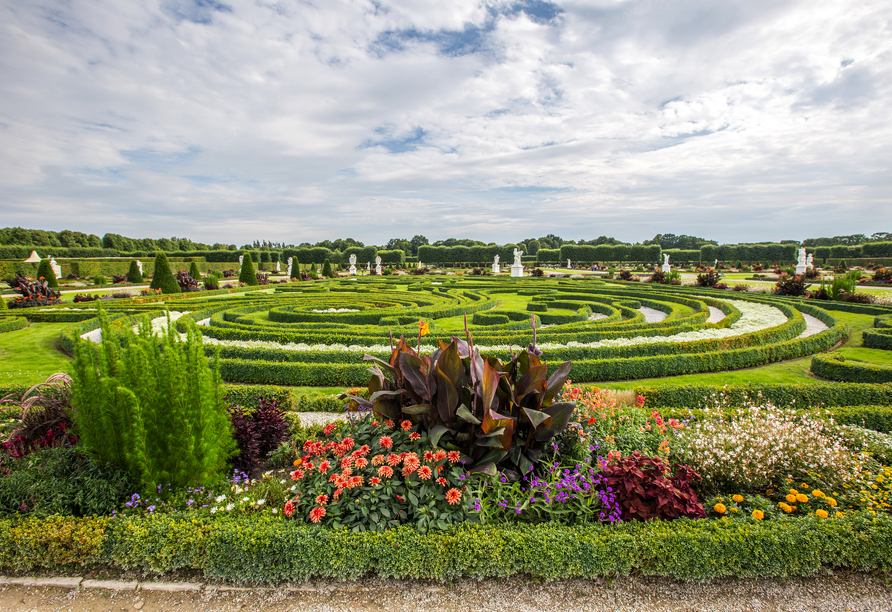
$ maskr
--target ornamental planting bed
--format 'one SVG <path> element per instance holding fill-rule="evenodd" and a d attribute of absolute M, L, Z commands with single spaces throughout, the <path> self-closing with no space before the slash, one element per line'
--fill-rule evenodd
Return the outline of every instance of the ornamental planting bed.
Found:
<path fill-rule="evenodd" d="M 112 568 L 152 575 L 195 571 L 209 579 L 248 583 L 302 581 L 318 576 L 352 580 L 367 574 L 438 579 L 528 574 L 546 579 L 641 574 L 703 580 L 720 576 L 802 576 L 834 568 L 892 570 L 892 453 L 890 384 L 825 385 L 831 409 L 805 391 L 786 386 L 720 393 L 707 389 L 641 389 L 630 403 L 586 383 L 748 367 L 825 351 L 847 336 L 847 326 L 819 303 L 706 289 L 552 279 L 404 278 L 298 283 L 224 299 L 211 295 L 93 309 L 42 310 L 37 318 L 73 321 L 60 343 L 75 356 L 70 375 L 14 398 L 3 419 L 6 442 L 0 455 L 0 565 L 12 571 Z M 323 427 L 302 427 L 286 385 L 355 387 L 341 398 L 326 401 L 348 412 L 345 420 Z M 804 313 L 827 327 L 808 336 Z M 647 322 L 643 308 L 666 313 L 661 321 Z M 882 324 L 889 310 L 871 305 Z M 179 314 L 168 321 L 161 306 Z"/>

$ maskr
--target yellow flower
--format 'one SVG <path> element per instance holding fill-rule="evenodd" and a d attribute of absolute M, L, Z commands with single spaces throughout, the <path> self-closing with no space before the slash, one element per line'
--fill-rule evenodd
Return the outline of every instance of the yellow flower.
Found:
<path fill-rule="evenodd" d="M 796 495 L 795 500 L 801 503 L 808 503 L 809 499 L 807 495 L 803 494 L 799 493 L 801 494 Z"/>
<path fill-rule="evenodd" d="M 727 510 L 727 509 L 723 504 L 719 503 L 714 506 L 714 511 L 720 514 L 724 514 Z"/>
<path fill-rule="evenodd" d="M 428 335 L 429 331 L 429 325 L 423 319 L 419 321 L 419 332 L 420 336 Z"/>
<path fill-rule="evenodd" d="M 790 488 L 792 489 L 789 490 L 789 494 L 794 495 L 794 496 L 798 494 L 798 491 L 795 489 Z"/>
<path fill-rule="evenodd" d="M 796 500 L 796 495 L 794 494 L 790 494 L 785 497 L 786 501 L 790 503 L 794 503 Z"/>
<path fill-rule="evenodd" d="M 758 510 L 753 510 L 752 515 L 755 519 L 759 520 L 763 520 L 764 518 L 764 514 L 762 511 Z"/>
<path fill-rule="evenodd" d="M 767 489 L 766 491 L 766 495 L 769 496 L 773 495 L 774 491 L 773 489 Z"/>
<path fill-rule="evenodd" d="M 744 501 L 744 499 L 742 495 L 737 494 L 733 496 L 732 495 L 732 500 L 737 503 L 740 503 Z"/>
<path fill-rule="evenodd" d="M 837 502 L 834 498 L 830 497 L 826 497 L 825 500 L 830 506 L 835 507 L 837 506 Z"/>
<path fill-rule="evenodd" d="M 801 483 L 801 487 L 806 490 L 809 488 L 807 484 L 805 483 Z"/>
<path fill-rule="evenodd" d="M 818 516 L 822 518 L 826 518 L 828 517 L 828 513 L 824 510 L 823 509 L 819 509 L 814 513 Z"/>
<path fill-rule="evenodd" d="M 826 496 L 823 492 L 818 489 L 816 489 L 812 491 L 812 495 L 818 498 Z"/>
<path fill-rule="evenodd" d="M 783 502 L 779 502 L 779 507 L 786 513 L 791 513 L 793 508 L 789 505 Z"/>
<path fill-rule="evenodd" d="M 842 517 L 844 516 L 844 512 L 838 511 L 836 513 L 836 517 Z"/>

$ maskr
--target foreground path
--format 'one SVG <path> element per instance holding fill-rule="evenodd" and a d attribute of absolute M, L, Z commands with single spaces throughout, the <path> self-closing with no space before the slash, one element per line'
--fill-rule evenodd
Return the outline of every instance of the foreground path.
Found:
<path fill-rule="evenodd" d="M 232 589 L 188 583 L 145 583 L 137 590 L 135 581 L 123 589 L 98 588 L 93 586 L 75 588 L 41 587 L 4 584 L 0 589 L 0 610 L 111 612 L 143 611 L 222 612 L 236 611 L 355 612 L 363 611 L 398 612 L 566 612 L 677 612 L 747 612 L 751 611 L 886 612 L 892 609 L 892 592 L 885 585 L 890 576 L 840 573 L 813 578 L 778 580 L 721 580 L 706 584 L 678 583 L 659 578 L 617 578 L 611 582 L 603 581 L 568 580 L 537 584 L 518 577 L 480 581 L 465 579 L 449 584 L 406 580 L 368 579 L 353 583 L 315 581 L 291 588 L 269 589 Z M 170 592 L 175 588 L 193 589 Z"/>

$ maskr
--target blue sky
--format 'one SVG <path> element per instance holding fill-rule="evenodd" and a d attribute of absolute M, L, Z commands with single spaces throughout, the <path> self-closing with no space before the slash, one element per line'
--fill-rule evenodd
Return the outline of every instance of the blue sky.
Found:
<path fill-rule="evenodd" d="M 505 242 L 553 233 L 570 240 L 606 235 L 637 242 L 659 233 L 693 234 L 729 243 L 892 231 L 892 3 L 880 0 L 853 2 L 534 0 L 303 0 L 158 0 L 152 1 L 0 0 L 0 225 L 148 237 L 185 236 L 204 242 L 246 243 L 259 238 L 292 243 L 350 236 L 370 244 L 421 233 L 432 240 L 453 236 Z"/>

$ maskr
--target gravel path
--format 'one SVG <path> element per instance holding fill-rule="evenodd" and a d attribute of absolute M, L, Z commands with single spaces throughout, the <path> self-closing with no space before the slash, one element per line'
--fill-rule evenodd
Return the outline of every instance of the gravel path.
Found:
<path fill-rule="evenodd" d="M 663 578 L 620 577 L 613 580 L 566 580 L 537 584 L 523 577 L 484 580 L 462 579 L 449 584 L 423 581 L 370 578 L 351 583 L 317 581 L 282 589 L 217 589 L 212 585 L 202 585 L 190 592 L 166 592 L 141 589 L 114 591 L 94 588 L 68 589 L 53 587 L 4 586 L 0 591 L 0 610 L 103 612 L 140 610 L 146 612 L 178 610 L 183 612 L 278 611 L 311 612 L 476 612 L 480 611 L 501 612 L 692 612 L 696 611 L 723 612 L 773 611 L 778 612 L 887 612 L 892 609 L 892 592 L 884 585 L 889 576 L 840 573 L 812 578 L 764 580 L 719 580 L 704 584 L 671 581 Z"/>
<path fill-rule="evenodd" d="M 300 420 L 302 426 L 306 427 L 312 425 L 325 425 L 338 420 L 346 420 L 345 413 L 314 412 L 298 412 L 297 414 Z"/>
<path fill-rule="evenodd" d="M 652 323 L 659 322 L 663 320 L 668 316 L 665 312 L 651 308 L 642 306 L 637 310 L 643 314 L 647 323 Z"/>
<path fill-rule="evenodd" d="M 723 319 L 727 316 L 723 311 L 716 307 L 712 306 L 708 306 L 710 313 L 707 323 L 717 323 Z"/>
<path fill-rule="evenodd" d="M 824 323 L 818 319 L 808 314 L 802 313 L 807 325 L 806 329 L 797 338 L 805 338 L 816 334 L 828 329 L 829 327 Z"/>

